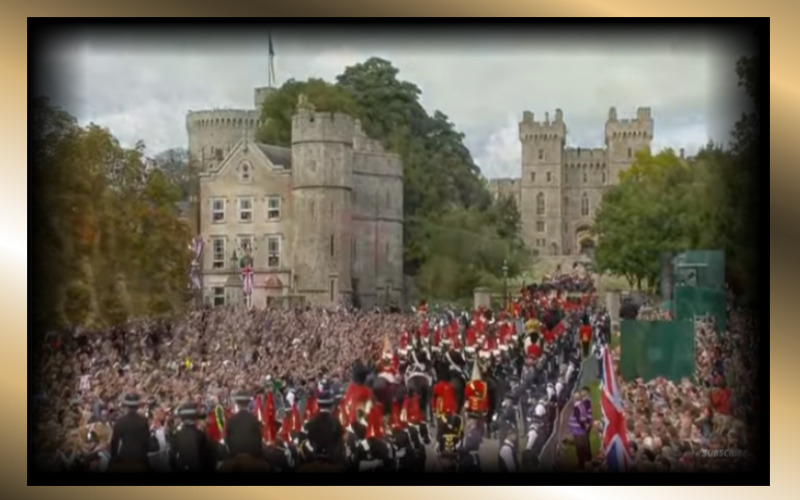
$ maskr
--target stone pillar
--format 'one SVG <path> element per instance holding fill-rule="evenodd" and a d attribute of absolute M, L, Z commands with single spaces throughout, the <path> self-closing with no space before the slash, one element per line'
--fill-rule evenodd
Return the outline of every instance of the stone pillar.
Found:
<path fill-rule="evenodd" d="M 489 289 L 481 287 L 474 290 L 474 308 L 477 309 L 482 306 L 487 308 L 491 308 L 491 293 Z"/>
<path fill-rule="evenodd" d="M 606 307 L 609 313 L 611 320 L 612 326 L 612 330 L 618 329 L 620 324 L 620 296 L 619 292 L 606 292 Z"/>

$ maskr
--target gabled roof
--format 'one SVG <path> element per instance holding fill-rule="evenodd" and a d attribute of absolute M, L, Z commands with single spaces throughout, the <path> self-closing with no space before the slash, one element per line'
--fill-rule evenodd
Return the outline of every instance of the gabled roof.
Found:
<path fill-rule="evenodd" d="M 287 169 L 291 169 L 291 149 L 259 143 L 242 139 L 234 146 L 217 168 L 210 173 L 216 176 L 223 175 L 231 163 L 233 158 L 247 147 L 247 153 L 252 152 L 257 156 L 262 158 L 264 162 L 271 168 Z"/>

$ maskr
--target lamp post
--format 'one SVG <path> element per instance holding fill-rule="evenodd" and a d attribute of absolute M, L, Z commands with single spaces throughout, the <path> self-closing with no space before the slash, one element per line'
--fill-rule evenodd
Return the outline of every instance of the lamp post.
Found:
<path fill-rule="evenodd" d="M 504 307 L 503 305 L 504 310 L 507 310 L 508 306 L 507 280 L 508 268 L 507 261 L 508 260 L 504 259 L 502 268 L 501 269 L 503 274 L 504 292 Z"/>

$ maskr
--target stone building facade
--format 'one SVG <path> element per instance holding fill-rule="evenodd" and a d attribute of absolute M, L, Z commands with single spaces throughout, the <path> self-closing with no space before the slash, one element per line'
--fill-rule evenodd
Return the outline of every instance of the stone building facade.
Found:
<path fill-rule="evenodd" d="M 539 255 L 565 256 L 592 252 L 595 242 L 590 230 L 592 221 L 605 191 L 618 182 L 619 174 L 631 165 L 637 151 L 650 147 L 653 136 L 653 121 L 650 108 L 639 107 L 633 119 L 618 119 L 616 109 L 611 107 L 605 126 L 605 148 L 566 148 L 567 129 L 562 110 L 556 109 L 552 122 L 547 112 L 543 121 L 535 121 L 533 112 L 525 111 L 518 128 L 522 151 L 521 177 L 512 179 L 492 179 L 489 186 L 495 197 L 512 196 L 518 204 L 522 220 L 522 236 L 527 246 Z"/>
<path fill-rule="evenodd" d="M 250 255 L 254 272 L 253 306 L 260 307 L 293 299 L 324 306 L 354 303 L 363 307 L 403 304 L 403 168 L 399 156 L 385 151 L 379 142 L 366 137 L 359 121 L 344 114 L 315 112 L 309 104 L 301 101 L 292 120 L 291 148 L 258 143 L 254 135 L 260 124 L 260 107 L 271 88 L 255 89 L 255 110 L 218 110 L 187 113 L 190 158 L 201 166 L 199 227 L 205 246 L 202 259 L 203 296 L 206 303 L 220 305 L 244 300 L 239 259 Z"/>

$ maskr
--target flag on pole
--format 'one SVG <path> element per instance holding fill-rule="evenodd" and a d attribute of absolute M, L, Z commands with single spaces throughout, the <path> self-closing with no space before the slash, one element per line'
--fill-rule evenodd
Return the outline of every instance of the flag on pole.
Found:
<path fill-rule="evenodd" d="M 268 32 L 269 54 L 268 80 L 268 84 L 270 87 L 274 87 L 275 83 L 274 56 L 275 56 L 273 43 L 272 41 L 271 32 Z"/>
<path fill-rule="evenodd" d="M 622 403 L 621 393 L 616 381 L 612 357 L 610 351 L 607 347 L 602 347 L 601 402 L 604 426 L 602 444 L 608 465 L 610 470 L 620 472 L 628 470 L 631 464 L 630 451 Z"/>

